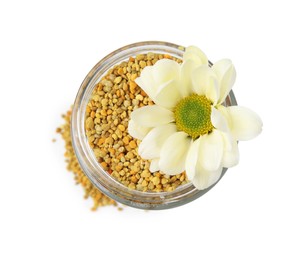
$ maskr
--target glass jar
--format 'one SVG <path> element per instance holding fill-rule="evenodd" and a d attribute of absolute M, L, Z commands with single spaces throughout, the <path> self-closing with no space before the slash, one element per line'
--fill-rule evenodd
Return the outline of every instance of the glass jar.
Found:
<path fill-rule="evenodd" d="M 109 173 L 104 170 L 98 162 L 88 142 L 85 131 L 85 115 L 86 107 L 91 97 L 92 92 L 95 86 L 107 72 L 110 69 L 115 65 L 128 60 L 130 56 L 134 57 L 139 54 L 145 54 L 149 52 L 164 54 L 168 54 L 177 58 L 182 59 L 185 48 L 175 44 L 165 42 L 153 41 L 136 43 L 123 47 L 109 54 L 95 65 L 88 74 L 81 85 L 75 100 L 73 109 L 71 125 L 72 142 L 78 160 L 84 172 L 93 184 L 102 192 L 114 200 L 132 207 L 143 209 L 166 209 L 176 207 L 192 201 L 203 195 L 216 185 L 215 184 L 204 190 L 198 190 L 190 183 L 185 184 L 178 187 L 173 191 L 167 192 L 156 192 L 132 190 L 112 178 Z M 237 105 L 233 92 L 231 91 L 225 101 L 225 106 Z M 220 180 L 227 170 L 225 167 L 222 172 Z"/>

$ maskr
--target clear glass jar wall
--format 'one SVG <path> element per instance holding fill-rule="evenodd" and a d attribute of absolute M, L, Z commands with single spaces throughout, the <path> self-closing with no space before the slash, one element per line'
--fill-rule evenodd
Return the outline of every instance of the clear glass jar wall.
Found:
<path fill-rule="evenodd" d="M 85 131 L 85 115 L 86 107 L 91 97 L 92 92 L 95 86 L 106 73 L 110 69 L 114 66 L 128 60 L 130 56 L 134 57 L 139 54 L 145 54 L 149 52 L 164 54 L 168 54 L 177 58 L 182 59 L 185 48 L 175 44 L 165 42 L 152 41 L 148 42 L 140 42 L 123 47 L 109 54 L 95 65 L 88 74 L 81 85 L 75 100 L 73 109 L 71 126 L 72 140 L 74 149 L 79 162 L 84 172 L 95 186 L 102 192 L 113 199 L 129 206 L 142 209 L 166 209 L 182 205 L 198 198 L 210 190 L 214 185 L 204 190 L 198 190 L 190 183 L 177 187 L 174 191 L 168 192 L 144 192 L 136 190 L 131 190 L 114 179 L 103 169 L 96 159 L 93 151 L 89 145 Z M 237 104 L 232 90 L 227 97 L 225 102 L 226 106 L 235 105 Z M 227 169 L 223 169 L 221 177 L 224 175 Z"/>

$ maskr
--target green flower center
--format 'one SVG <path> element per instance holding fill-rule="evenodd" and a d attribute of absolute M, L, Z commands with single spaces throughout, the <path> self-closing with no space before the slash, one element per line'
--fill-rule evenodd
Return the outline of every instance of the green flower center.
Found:
<path fill-rule="evenodd" d="M 200 96 L 196 94 L 193 94 L 181 100 L 177 105 L 174 112 L 177 129 L 186 133 L 194 139 L 202 135 L 210 133 L 214 127 L 211 122 L 211 108 L 212 102 L 204 96 Z"/>

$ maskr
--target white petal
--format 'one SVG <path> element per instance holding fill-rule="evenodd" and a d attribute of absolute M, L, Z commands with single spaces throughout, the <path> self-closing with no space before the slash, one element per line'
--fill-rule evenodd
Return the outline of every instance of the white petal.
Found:
<path fill-rule="evenodd" d="M 138 150 L 139 155 L 143 158 L 146 159 L 150 159 L 159 158 L 161 149 L 164 143 L 167 139 L 169 137 L 174 133 L 177 131 L 176 126 L 175 124 L 166 124 L 164 125 L 158 126 L 152 129 L 144 138 L 140 144 Z"/>
<path fill-rule="evenodd" d="M 199 154 L 199 150 L 201 138 L 200 136 L 198 139 L 191 143 L 189 150 L 186 157 L 185 166 L 186 174 L 189 180 L 193 180 L 196 173 L 196 166 Z"/>
<path fill-rule="evenodd" d="M 159 165 L 159 158 L 158 158 L 151 160 L 150 166 L 149 169 L 151 173 L 152 171 L 152 173 L 160 170 Z"/>
<path fill-rule="evenodd" d="M 213 102 L 214 105 L 216 105 L 219 97 L 219 93 L 218 84 L 216 77 L 216 76 L 213 72 L 208 66 L 204 65 L 202 65 L 195 69 L 192 74 L 192 80 L 193 88 L 194 92 L 198 94 L 199 95 L 204 95 Z"/>
<path fill-rule="evenodd" d="M 217 170 L 213 171 L 209 171 L 208 174 L 209 178 L 208 179 L 208 187 L 209 187 L 215 184 L 220 178 L 222 174 L 223 167 L 219 167 Z"/>
<path fill-rule="evenodd" d="M 197 164 L 196 173 L 194 179 L 192 180 L 193 184 L 197 189 L 201 190 L 206 189 L 213 185 L 214 184 L 219 180 L 222 173 L 222 167 L 219 167 L 217 170 L 213 171 L 208 171 L 204 169 L 201 165 Z"/>
<path fill-rule="evenodd" d="M 202 159 L 203 155 L 201 150 L 200 147 L 202 144 L 203 140 L 206 136 L 201 136 L 201 137 L 192 143 L 188 152 L 188 154 L 186 160 L 186 174 L 189 180 L 191 180 L 196 188 L 202 190 L 207 188 L 217 182 L 221 175 L 222 171 L 222 166 L 220 165 L 217 170 L 213 171 L 207 171 L 202 165 Z"/>
<path fill-rule="evenodd" d="M 205 65 L 197 67 L 194 71 L 193 71 L 191 76 L 192 76 L 193 91 L 198 94 L 201 95 L 205 95 L 207 89 L 209 84 L 210 84 L 210 76 L 212 72 L 210 68 L 206 65 Z"/>
<path fill-rule="evenodd" d="M 180 77 L 180 64 L 179 64 L 175 61 L 168 59 L 162 59 L 158 61 L 152 66 L 153 68 L 153 77 L 157 86 L 160 86 L 165 83 L 171 80 L 178 80 Z"/>
<path fill-rule="evenodd" d="M 143 89 L 148 96 L 152 98 L 153 98 L 157 90 L 156 84 L 153 77 L 153 67 L 151 66 L 146 66 L 142 71 L 140 77 L 136 78 L 135 81 L 138 86 Z"/>
<path fill-rule="evenodd" d="M 145 106 L 135 110 L 131 113 L 131 119 L 138 125 L 140 125 L 146 127 L 154 127 L 172 122 L 174 121 L 174 116 L 173 112 L 157 105 L 153 105 L 149 106 Z"/>
<path fill-rule="evenodd" d="M 180 92 L 182 96 L 182 97 L 186 97 L 193 93 L 192 80 L 192 74 L 195 68 L 197 68 L 197 67 L 196 63 L 191 60 L 186 60 L 188 61 L 184 61 L 181 66 L 181 81 Z"/>
<path fill-rule="evenodd" d="M 218 110 L 214 107 L 212 107 L 211 114 L 211 121 L 213 126 L 217 129 L 223 132 L 228 132 L 229 130 L 227 121 L 223 114 Z"/>
<path fill-rule="evenodd" d="M 208 60 L 206 56 L 198 47 L 194 46 L 190 46 L 188 47 L 187 47 L 184 54 L 183 55 L 183 61 L 186 61 L 190 60 L 194 61 L 197 65 L 203 65 L 201 64 L 208 65 Z"/>
<path fill-rule="evenodd" d="M 152 128 L 144 127 L 143 127 L 137 124 L 132 120 L 130 120 L 128 124 L 128 133 L 133 137 L 137 139 L 142 140 L 147 134 L 151 129 Z"/>
<path fill-rule="evenodd" d="M 258 115 L 256 113 L 249 109 L 244 107 L 236 106 L 231 106 L 226 108 L 229 114 L 231 123 L 231 132 L 235 139 L 238 140 L 248 140 L 253 138 L 260 134 L 262 130 L 262 125 L 263 125 L 262 121 Z"/>
<path fill-rule="evenodd" d="M 170 109 L 170 108 L 174 108 L 178 102 L 181 98 L 181 95 L 179 91 L 180 85 L 179 86 L 179 81 L 175 80 L 172 80 L 168 82 L 159 87 L 158 91 L 153 99 L 156 104 L 164 107 Z"/>
<path fill-rule="evenodd" d="M 210 171 L 214 171 L 218 169 L 220 167 L 222 159 L 223 153 L 223 149 L 224 145 L 222 136 L 220 132 L 218 130 L 214 129 L 211 133 L 207 135 L 203 135 L 201 141 L 199 155 L 198 161 L 205 170 Z"/>
<path fill-rule="evenodd" d="M 233 149 L 233 144 L 234 140 L 236 143 L 236 141 L 229 132 L 225 133 L 224 132 L 220 132 L 222 136 L 223 140 L 223 146 L 224 151 L 232 151 Z"/>
<path fill-rule="evenodd" d="M 228 168 L 232 167 L 238 164 L 239 162 L 239 151 L 237 141 L 228 134 L 226 133 L 222 133 L 222 135 L 224 142 L 224 150 L 222 160 L 222 166 Z"/>
<path fill-rule="evenodd" d="M 234 66 L 230 60 L 228 59 L 224 59 L 215 63 L 212 67 L 218 78 L 219 84 L 219 88 L 220 93 L 219 104 L 223 103 L 226 97 L 232 88 L 234 84 L 236 77 L 236 72 Z"/>
<path fill-rule="evenodd" d="M 230 128 L 231 130 L 231 118 L 229 113 L 227 109 L 228 108 L 222 105 L 217 105 L 216 107 L 217 109 L 225 119 L 229 130 Z"/>
<path fill-rule="evenodd" d="M 188 136 L 188 135 L 183 132 L 177 132 L 168 138 L 162 147 L 160 154 L 160 158 L 159 165 L 161 171 L 166 174 L 173 175 L 179 174 L 183 172 L 185 169 L 185 162 L 187 154 L 190 144 L 191 140 Z"/>

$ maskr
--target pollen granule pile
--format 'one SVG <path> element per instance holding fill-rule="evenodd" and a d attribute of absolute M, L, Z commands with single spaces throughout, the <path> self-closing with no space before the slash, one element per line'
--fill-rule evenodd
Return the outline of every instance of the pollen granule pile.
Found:
<path fill-rule="evenodd" d="M 85 197 L 86 199 L 90 197 L 93 199 L 94 204 L 91 210 L 95 211 L 98 208 L 103 206 L 112 205 L 117 206 L 117 203 L 102 193 L 96 188 L 94 186 L 86 176 L 83 172 L 79 164 L 72 146 L 70 130 L 71 110 L 62 116 L 65 122 L 61 127 L 57 128 L 56 132 L 61 135 L 65 143 L 65 150 L 66 150 L 64 155 L 66 159 L 67 167 L 68 170 L 74 173 L 76 184 L 80 184 L 83 188 L 85 192 Z"/>
<path fill-rule="evenodd" d="M 130 189 L 142 191 L 152 191 L 157 192 L 172 191 L 179 186 L 188 182 L 185 173 L 180 174 L 173 176 L 165 175 L 159 172 L 152 173 L 149 171 L 150 161 L 142 159 L 138 154 L 138 147 L 141 142 L 129 135 L 127 130 L 131 112 L 140 107 L 154 104 L 142 89 L 135 83 L 135 79 L 140 76 L 141 71 L 147 66 L 153 65 L 159 60 L 164 58 L 171 59 L 182 62 L 169 55 L 163 54 L 147 53 L 149 54 L 140 54 L 135 57 L 131 57 L 126 61 L 113 67 L 107 73 L 96 85 L 87 106 L 86 111 L 85 129 L 88 141 L 98 161 L 105 170 L 115 179 Z"/>
<path fill-rule="evenodd" d="M 151 191 L 155 192 L 172 191 L 179 186 L 188 182 L 185 172 L 174 176 L 165 175 L 159 172 L 152 173 L 149 171 L 150 161 L 142 159 L 138 154 L 138 147 L 141 142 L 129 135 L 127 130 L 131 112 L 137 108 L 148 105 L 153 105 L 152 101 L 140 87 L 135 83 L 135 79 L 140 76 L 142 69 L 146 66 L 154 65 L 159 60 L 164 58 L 173 59 L 178 62 L 182 62 L 166 54 L 158 54 L 150 53 L 146 54 L 140 54 L 135 57 L 131 57 L 126 61 L 109 70 L 105 76 L 96 85 L 86 109 L 85 129 L 88 141 L 95 154 L 96 158 L 103 168 L 115 179 L 129 188 L 141 191 Z M 74 172 L 76 184 L 81 184 L 85 192 L 85 198 L 91 197 L 94 202 L 93 211 L 99 207 L 109 205 L 117 206 L 117 202 L 109 198 L 98 190 L 90 181 L 83 172 L 79 164 L 72 146 L 70 128 L 71 114 L 71 110 L 62 116 L 66 123 L 56 130 L 62 137 L 65 142 L 65 156 L 68 170 Z"/>

